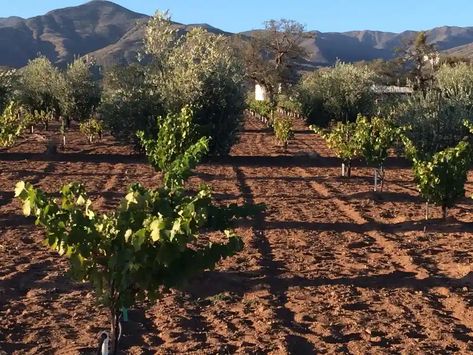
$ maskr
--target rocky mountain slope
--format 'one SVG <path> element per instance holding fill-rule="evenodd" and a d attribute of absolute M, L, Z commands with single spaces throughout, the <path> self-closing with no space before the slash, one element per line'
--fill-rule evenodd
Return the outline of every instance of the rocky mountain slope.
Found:
<path fill-rule="evenodd" d="M 131 11 L 112 2 L 100 0 L 94 0 L 79 6 L 55 10 L 44 15 L 26 19 L 16 17 L 0 18 L 0 66 L 21 67 L 39 54 L 43 54 L 59 65 L 69 62 L 76 56 L 89 54 L 95 56 L 98 62 L 105 65 L 122 64 L 134 61 L 142 46 L 145 24 L 148 16 Z M 379 58 L 388 59 L 393 57 L 395 49 L 414 35 L 413 31 L 397 33 L 375 31 L 327 32 L 311 31 L 306 33 L 304 45 L 308 53 L 307 63 L 312 66 L 333 64 L 337 59 L 349 62 Z M 439 27 L 428 31 L 428 38 L 440 50 L 451 55 L 473 57 L 473 27 Z M 206 24 L 178 25 L 184 30 L 197 26 L 203 27 L 210 31 L 227 35 L 231 34 Z M 251 35 L 256 31 L 250 31 L 242 34 Z"/>

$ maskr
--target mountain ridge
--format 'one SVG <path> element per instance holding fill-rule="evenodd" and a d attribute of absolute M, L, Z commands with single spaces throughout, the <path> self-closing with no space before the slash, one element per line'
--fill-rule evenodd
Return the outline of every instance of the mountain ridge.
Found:
<path fill-rule="evenodd" d="M 107 0 L 93 0 L 81 5 L 52 10 L 43 15 L 27 18 L 13 16 L 0 18 L 0 66 L 21 67 L 39 54 L 43 54 L 57 65 L 64 65 L 78 56 L 88 55 L 96 57 L 98 63 L 104 65 L 125 64 L 135 61 L 138 53 L 142 50 L 145 23 L 150 16 L 132 11 L 122 6 Z M 306 62 L 313 67 L 333 64 L 337 60 L 348 62 L 377 59 L 390 59 L 394 57 L 396 49 L 418 32 L 409 30 L 398 33 L 372 30 L 357 30 L 342 32 L 323 32 L 312 30 L 305 33 L 303 45 L 308 54 Z M 469 57 L 473 57 L 473 27 L 441 26 L 427 31 L 429 41 L 445 54 Z M 186 25 L 175 23 L 182 29 L 186 31 L 194 27 L 201 27 L 211 32 L 228 36 L 236 35 L 205 23 L 199 23 Z M 260 30 L 251 30 L 237 34 L 250 36 Z"/>

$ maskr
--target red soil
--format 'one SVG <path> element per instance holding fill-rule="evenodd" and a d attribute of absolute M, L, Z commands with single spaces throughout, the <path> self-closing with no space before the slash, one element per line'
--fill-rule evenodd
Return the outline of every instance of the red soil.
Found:
<path fill-rule="evenodd" d="M 249 119 L 230 157 L 200 166 L 190 182 L 193 186 L 204 181 L 213 187 L 216 199 L 223 202 L 263 202 L 268 206 L 264 217 L 237 229 L 246 242 L 244 252 L 221 263 L 216 271 L 204 273 L 184 290 L 167 293 L 156 303 L 131 310 L 122 341 L 123 354 L 170 353 L 272 353 L 276 354 L 347 353 L 357 354 L 390 353 L 473 353 L 472 267 L 473 253 L 473 207 L 467 197 L 451 212 L 449 221 L 424 221 L 424 204 L 417 194 L 410 170 L 404 161 L 392 157 L 387 167 L 385 193 L 372 193 L 372 170 L 355 166 L 352 179 L 339 178 L 339 164 L 320 139 L 301 125 L 287 151 L 276 148 L 271 133 L 256 121 Z M 56 192 L 63 183 L 76 180 L 84 183 L 98 208 L 113 208 L 130 183 L 138 181 L 148 186 L 156 186 L 157 176 L 141 157 L 133 155 L 131 148 L 120 146 L 109 137 L 96 145 L 90 145 L 75 131 L 68 136 L 69 146 L 65 152 L 49 156 L 44 154 L 45 145 L 28 139 L 0 156 L 0 353 L 13 354 L 57 353 L 61 354 L 94 353 L 97 332 L 108 327 L 106 312 L 95 305 L 94 296 L 88 285 L 71 282 L 66 273 L 68 263 L 42 245 L 42 232 L 23 216 L 12 192 L 16 180 L 27 180 L 47 191 Z M 467 195 L 473 193 L 470 175 Z M 433 209 L 434 217 L 440 217 L 440 210 Z"/>

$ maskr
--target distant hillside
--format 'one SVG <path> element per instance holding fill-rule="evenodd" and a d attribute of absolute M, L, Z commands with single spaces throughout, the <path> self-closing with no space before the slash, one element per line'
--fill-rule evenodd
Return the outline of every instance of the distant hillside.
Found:
<path fill-rule="evenodd" d="M 76 55 L 84 55 L 103 48 L 122 39 L 136 24 L 140 20 L 146 19 L 145 15 L 135 13 L 108 1 L 93 1 L 80 6 L 66 8 L 49 12 L 45 15 L 26 19 L 14 17 L 0 19 L 0 65 L 6 65 L 16 67 L 24 66 L 28 60 L 35 57 L 40 53 L 45 55 L 58 64 L 69 61 Z"/>
<path fill-rule="evenodd" d="M 22 67 L 39 54 L 45 55 L 58 65 L 70 62 L 74 57 L 89 54 L 95 56 L 100 64 L 110 65 L 135 61 L 138 52 L 142 50 L 145 23 L 149 16 L 131 11 L 109 1 L 95 0 L 82 5 L 51 11 L 45 15 L 26 19 L 16 17 L 0 18 L 0 66 Z M 325 33 L 317 31 L 307 32 L 303 44 L 309 55 L 305 64 L 309 66 L 331 65 L 338 59 L 349 62 L 379 58 L 388 59 L 394 57 L 394 50 L 414 35 L 413 31 L 394 33 L 375 31 L 355 31 L 339 33 L 333 32 Z M 473 27 L 440 27 L 428 31 L 429 41 L 433 43 L 442 51 L 451 55 L 473 57 Z M 212 32 L 227 35 L 233 35 L 206 24 L 196 24 L 186 25 L 176 24 L 184 30 L 188 30 L 193 27 L 202 27 Z M 257 31 L 249 31 L 242 34 L 251 35 Z"/>

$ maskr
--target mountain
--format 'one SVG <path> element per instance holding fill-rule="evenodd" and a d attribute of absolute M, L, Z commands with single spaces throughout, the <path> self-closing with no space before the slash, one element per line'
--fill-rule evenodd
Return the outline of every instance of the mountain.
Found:
<path fill-rule="evenodd" d="M 0 19 L 0 65 L 6 65 L 16 67 L 24 66 L 32 58 L 36 57 L 40 53 L 47 56 L 54 62 L 59 64 L 70 61 L 74 56 L 87 54 L 96 51 L 120 40 L 127 34 L 141 21 L 145 20 L 147 16 L 133 12 L 113 3 L 106 1 L 92 1 L 83 5 L 51 11 L 45 15 L 26 19 L 15 17 L 4 18 Z"/>
<path fill-rule="evenodd" d="M 94 0 L 82 5 L 55 10 L 44 15 L 26 19 L 18 17 L 0 18 L 0 66 L 22 67 L 31 59 L 41 54 L 45 55 L 58 65 L 63 65 L 77 56 L 88 55 L 94 56 L 100 64 L 109 65 L 133 62 L 142 48 L 145 26 L 148 16 L 131 11 L 110 1 Z M 395 33 L 365 30 L 367 31 L 327 32 L 312 31 L 305 33 L 303 45 L 306 49 L 308 56 L 304 64 L 311 67 L 333 64 L 338 59 L 348 62 L 380 58 L 389 59 L 395 55 L 395 50 L 417 33 L 410 31 Z M 444 26 L 427 31 L 430 42 L 435 44 L 439 50 L 449 55 L 473 57 L 473 27 L 456 27 Z M 186 31 L 194 27 L 201 27 L 211 32 L 228 36 L 233 35 L 207 24 L 195 24 L 185 25 L 175 23 L 181 30 Z M 249 31 L 240 34 L 247 36 L 253 35 L 258 31 Z"/>

